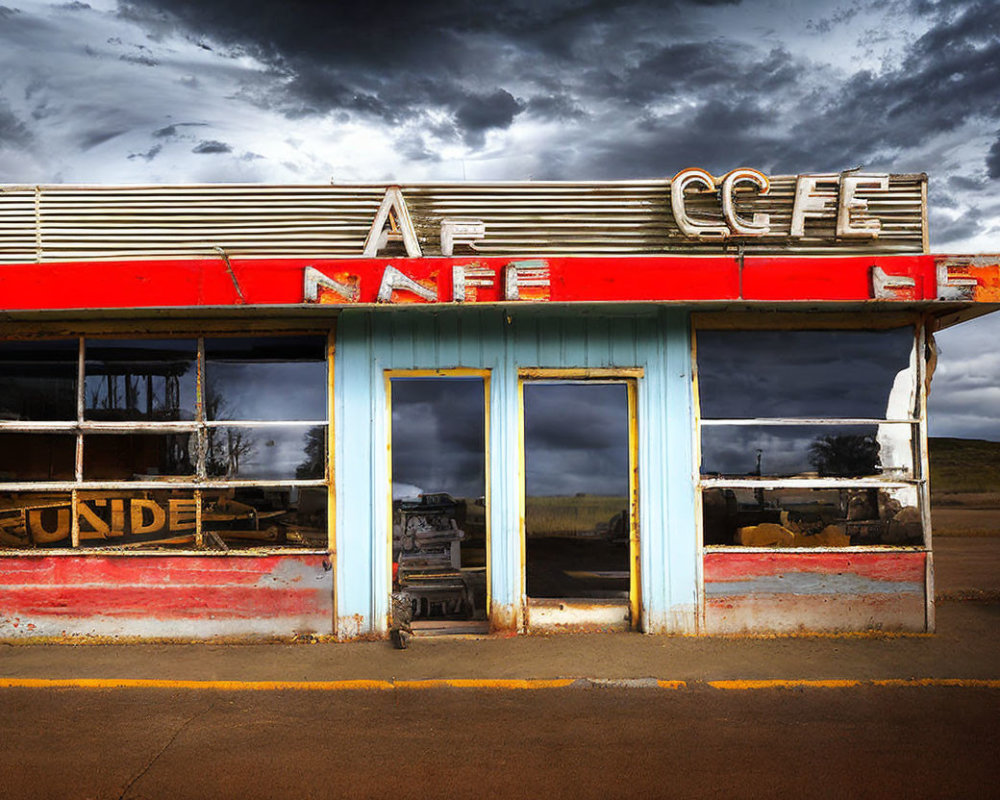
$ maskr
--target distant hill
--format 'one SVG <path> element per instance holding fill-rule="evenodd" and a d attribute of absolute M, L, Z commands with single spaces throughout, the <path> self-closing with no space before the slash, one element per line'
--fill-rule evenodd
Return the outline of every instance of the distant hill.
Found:
<path fill-rule="evenodd" d="M 1000 442 L 971 439 L 945 438 L 929 438 L 929 455 L 931 478 L 931 489 L 933 493 L 973 492 L 1000 492 Z"/>

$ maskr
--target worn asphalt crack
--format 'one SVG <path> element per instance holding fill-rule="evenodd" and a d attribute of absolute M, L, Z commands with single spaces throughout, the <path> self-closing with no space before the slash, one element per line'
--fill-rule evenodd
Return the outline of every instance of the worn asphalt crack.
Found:
<path fill-rule="evenodd" d="M 159 750 L 149 761 L 142 770 L 133 777 L 124 788 L 118 799 L 123 800 L 135 784 L 150 770 L 153 765 L 174 742 L 184 729 L 197 718 L 205 715 L 215 708 L 216 704 L 214 701 L 206 708 L 193 714 L 183 722 Z"/>

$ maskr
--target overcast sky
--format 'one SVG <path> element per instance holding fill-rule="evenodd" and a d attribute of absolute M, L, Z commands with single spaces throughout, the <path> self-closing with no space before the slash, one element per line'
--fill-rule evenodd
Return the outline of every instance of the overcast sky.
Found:
<path fill-rule="evenodd" d="M 839 170 L 862 164 L 869 170 L 930 173 L 931 243 L 936 252 L 1000 252 L 1000 4 L 994 0 L 934 2 L 930 0 L 701 0 L 519 0 L 489 3 L 449 0 L 354 3 L 228 0 L 100 0 L 52 3 L 33 0 L 0 1 L 0 182 L 280 182 L 662 178 L 691 165 L 719 174 L 745 164 L 772 174 Z M 940 336 L 943 353 L 932 401 L 932 434 L 1000 439 L 1000 319 L 1000 314 Z"/>

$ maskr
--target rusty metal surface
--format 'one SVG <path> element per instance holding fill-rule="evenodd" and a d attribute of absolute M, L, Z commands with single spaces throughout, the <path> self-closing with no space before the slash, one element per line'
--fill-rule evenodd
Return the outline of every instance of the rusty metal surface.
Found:
<path fill-rule="evenodd" d="M 873 630 L 922 632 L 927 629 L 925 551 L 886 550 L 882 552 L 819 553 L 738 552 L 710 551 L 704 557 L 705 607 L 705 632 L 711 634 L 756 633 L 831 632 Z"/>
<path fill-rule="evenodd" d="M 771 176 L 767 195 L 737 192 L 735 207 L 724 208 L 718 191 L 687 192 L 684 211 L 694 220 L 723 222 L 726 209 L 746 222 L 765 214 L 769 232 L 722 237 L 693 237 L 683 234 L 671 205 L 671 180 L 574 183 L 452 183 L 403 185 L 387 206 L 387 185 L 278 186 L 274 185 L 54 186 L 0 186 L 0 263 L 217 255 L 220 247 L 229 256 L 358 256 L 376 249 L 383 226 L 374 223 L 397 207 L 388 238 L 421 255 L 441 255 L 455 245 L 485 255 L 648 254 L 680 251 L 707 254 L 744 250 L 747 254 L 922 253 L 925 236 L 923 191 L 926 175 L 888 175 L 884 192 L 863 184 L 852 188 L 851 203 L 862 200 L 867 221 L 878 220 L 878 236 L 844 235 L 843 219 L 839 239 L 837 192 L 823 199 L 818 210 L 810 210 L 801 236 L 790 236 L 799 176 Z M 456 221 L 467 238 L 454 237 Z"/>
<path fill-rule="evenodd" d="M 55 637 L 173 638 L 265 637 L 331 633 L 333 616 L 333 574 L 328 556 L 321 554 L 234 556 L 220 557 L 183 555 L 66 557 L 54 555 L 0 558 L 0 639 Z"/>

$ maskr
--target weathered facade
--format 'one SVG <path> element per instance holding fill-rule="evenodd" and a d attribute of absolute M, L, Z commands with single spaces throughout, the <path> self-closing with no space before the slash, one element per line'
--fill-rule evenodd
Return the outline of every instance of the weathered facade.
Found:
<path fill-rule="evenodd" d="M 668 182 L 323 186 L 1 187 L 0 211 L 0 638 L 88 636 L 162 638 L 334 636 L 343 640 L 387 636 L 393 623 L 438 630 L 634 629 L 652 634 L 933 629 L 933 579 L 926 436 L 926 398 L 934 361 L 933 331 L 1000 308 L 1000 258 L 928 254 L 924 175 L 845 174 L 769 177 L 745 168 L 721 177 L 687 169 Z"/>

